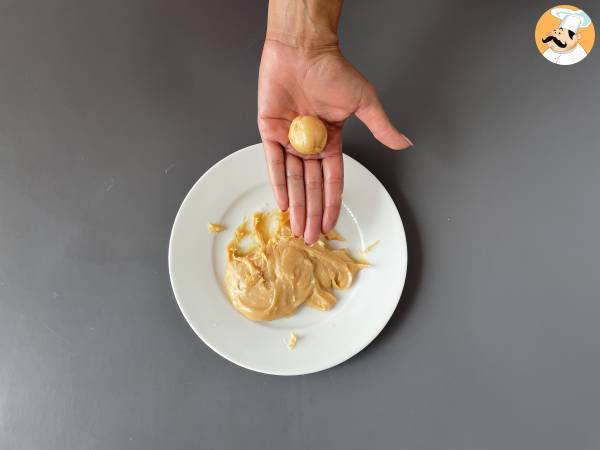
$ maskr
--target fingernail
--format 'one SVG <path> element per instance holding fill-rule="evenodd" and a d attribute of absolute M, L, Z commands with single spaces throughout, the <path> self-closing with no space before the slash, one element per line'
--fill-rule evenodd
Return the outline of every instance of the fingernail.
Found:
<path fill-rule="evenodd" d="M 414 145 L 412 141 L 405 135 L 404 134 L 402 135 L 404 139 L 408 142 L 409 146 L 412 147 Z"/>
<path fill-rule="evenodd" d="M 310 231 L 305 233 L 304 236 L 305 242 L 307 245 L 311 245 L 317 241 L 318 237 L 318 232 L 316 236 L 313 236 L 314 232 Z"/>
<path fill-rule="evenodd" d="M 331 225 L 331 221 L 328 217 L 323 219 L 321 230 L 323 234 L 325 234 L 329 232 L 333 227 L 332 223 Z"/>

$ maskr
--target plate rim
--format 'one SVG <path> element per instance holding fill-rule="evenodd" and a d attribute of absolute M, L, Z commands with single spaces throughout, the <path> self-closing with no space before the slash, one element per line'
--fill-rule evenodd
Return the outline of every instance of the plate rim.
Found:
<path fill-rule="evenodd" d="M 260 142 L 242 148 L 219 160 L 203 173 L 194 183 L 187 192 L 176 213 L 170 233 L 168 251 L 168 261 L 169 277 L 172 291 L 179 309 L 187 323 L 201 341 L 221 357 L 238 366 L 257 373 L 280 376 L 291 376 L 306 375 L 323 371 L 339 365 L 355 356 L 369 346 L 382 331 L 389 322 L 400 302 L 405 287 L 409 260 L 406 233 L 405 227 L 395 202 L 381 181 L 367 168 L 354 158 L 344 153 L 343 157 L 351 160 L 366 170 L 377 182 L 391 201 L 394 207 L 395 214 L 401 226 L 403 241 L 404 252 L 406 259 L 395 300 L 386 317 L 363 344 L 348 352 L 342 353 L 339 358 L 335 358 L 330 362 L 319 368 L 298 372 L 275 371 L 262 369 L 236 360 L 209 343 L 201 330 L 197 329 L 182 304 L 178 296 L 173 274 L 173 262 L 174 256 L 173 251 L 176 227 L 181 218 L 183 209 L 185 208 L 197 186 L 208 175 L 226 161 L 241 153 L 250 151 L 263 146 Z"/>

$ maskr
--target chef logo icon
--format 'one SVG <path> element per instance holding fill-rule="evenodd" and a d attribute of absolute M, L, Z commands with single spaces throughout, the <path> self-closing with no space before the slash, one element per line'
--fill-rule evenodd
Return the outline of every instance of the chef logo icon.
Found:
<path fill-rule="evenodd" d="M 594 44 L 595 34 L 594 26 L 589 16 L 582 10 L 574 6 L 566 5 L 560 5 L 545 12 L 538 21 L 535 31 L 535 42 L 540 53 L 550 62 L 560 65 L 570 65 L 580 62 L 589 54 Z"/>

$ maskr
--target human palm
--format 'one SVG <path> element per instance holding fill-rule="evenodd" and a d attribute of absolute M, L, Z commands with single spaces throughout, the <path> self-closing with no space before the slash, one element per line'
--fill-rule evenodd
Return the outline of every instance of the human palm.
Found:
<path fill-rule="evenodd" d="M 413 144 L 393 127 L 383 109 L 372 86 L 341 54 L 336 46 L 311 50 L 295 48 L 272 40 L 266 40 L 263 51 L 259 75 L 258 98 L 258 126 L 265 149 L 267 163 L 277 205 L 283 210 L 289 209 L 293 234 L 303 237 L 310 245 L 317 240 L 320 232 L 326 233 L 334 227 L 340 212 L 343 184 L 342 129 L 345 120 L 353 113 L 366 124 L 379 141 L 393 149 L 403 149 Z M 291 121 L 298 115 L 315 115 L 325 122 L 328 132 L 327 144 L 323 151 L 315 155 L 303 155 L 295 151 L 289 142 L 288 132 Z"/>

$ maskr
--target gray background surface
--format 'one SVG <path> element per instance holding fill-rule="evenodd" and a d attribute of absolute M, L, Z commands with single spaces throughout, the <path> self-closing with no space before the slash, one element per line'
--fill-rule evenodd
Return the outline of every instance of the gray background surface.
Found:
<path fill-rule="evenodd" d="M 391 191 L 405 223 L 409 244 L 409 274 L 401 305 L 382 334 L 361 354 L 334 369 L 304 377 L 282 378 L 252 373 L 229 363 L 208 349 L 186 324 L 172 296 L 167 271 L 167 247 L 171 224 L 183 196 L 205 170 L 232 151 L 259 141 L 255 122 L 257 70 L 265 24 L 266 2 L 112 0 L 108 1 L 0 1 L 0 449 L 340 449 L 391 448 L 417 450 L 600 449 L 600 175 L 600 49 L 575 67 L 552 66 L 537 53 L 532 38 L 536 19 L 553 4 L 543 1 L 347 2 L 339 32 L 345 55 L 375 83 L 394 122 L 415 141 L 415 149 L 400 154 L 386 151 L 356 119 L 345 129 L 345 151 L 366 165 Z M 599 4 L 579 2 L 599 22 Z"/>

